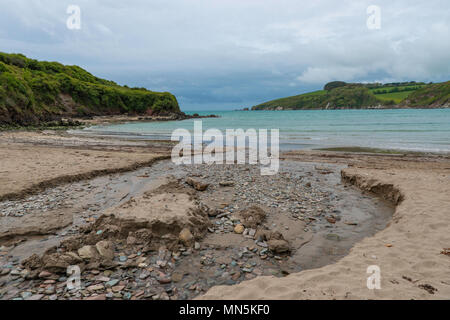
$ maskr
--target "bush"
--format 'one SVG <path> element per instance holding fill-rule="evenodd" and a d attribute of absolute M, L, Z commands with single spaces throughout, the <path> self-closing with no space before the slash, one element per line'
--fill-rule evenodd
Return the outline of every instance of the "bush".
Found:
<path fill-rule="evenodd" d="M 347 84 L 346 82 L 340 81 L 333 81 L 328 83 L 324 86 L 324 90 L 330 91 L 331 90 L 340 87 L 346 86 Z"/>
<path fill-rule="evenodd" d="M 128 113 L 145 114 L 149 109 L 159 112 L 179 112 L 179 107 L 176 99 L 172 94 L 153 92 L 143 88 L 130 88 L 118 85 L 114 82 L 98 78 L 78 66 L 66 66 L 56 62 L 48 62 L 29 59 L 22 55 L 0 53 L 0 113 L 0 119 L 13 119 L 15 114 L 27 115 L 27 119 L 32 120 L 50 118 L 55 115 L 70 114 L 86 116 L 93 115 Z M 61 95 L 70 95 L 75 104 L 73 112 L 63 101 Z M 4 113 L 8 113 L 5 117 Z"/>

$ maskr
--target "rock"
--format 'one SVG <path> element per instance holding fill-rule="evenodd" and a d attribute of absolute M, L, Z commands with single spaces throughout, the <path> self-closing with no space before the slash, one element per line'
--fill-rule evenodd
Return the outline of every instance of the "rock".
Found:
<path fill-rule="evenodd" d="M 182 229 L 179 235 L 179 240 L 186 246 L 190 246 L 194 240 L 194 238 L 191 232 L 188 228 L 183 228 L 185 229 Z"/>
<path fill-rule="evenodd" d="M 98 285 L 92 285 L 88 287 L 87 286 L 87 290 L 92 291 L 96 291 L 105 289 L 103 288 L 105 287 L 101 284 L 96 284 Z"/>
<path fill-rule="evenodd" d="M 238 272 L 234 274 L 233 274 L 231 278 L 233 281 L 236 281 L 240 278 L 241 274 L 242 273 Z"/>
<path fill-rule="evenodd" d="M 173 282 L 178 282 L 182 280 L 183 278 L 183 273 L 179 272 L 174 272 L 171 277 Z"/>
<path fill-rule="evenodd" d="M 116 293 L 121 291 L 126 287 L 122 285 L 117 285 L 119 286 L 114 286 L 112 287 L 112 291 Z"/>
<path fill-rule="evenodd" d="M 266 216 L 266 213 L 260 207 L 256 206 L 251 207 L 240 211 L 239 215 L 243 218 L 243 224 L 248 228 L 256 229 L 257 226 L 262 223 Z"/>
<path fill-rule="evenodd" d="M 194 246 L 195 250 L 200 250 L 201 246 L 200 243 L 196 242 L 195 242 Z"/>
<path fill-rule="evenodd" d="M 134 245 L 137 241 L 137 239 L 136 238 L 132 236 L 128 236 L 126 241 L 127 243 L 127 245 Z"/>
<path fill-rule="evenodd" d="M 220 210 L 209 210 L 208 213 L 207 213 L 209 217 L 215 217 L 223 212 Z"/>
<path fill-rule="evenodd" d="M 77 253 L 73 252 L 68 252 L 64 254 L 69 257 L 73 260 L 73 261 L 77 263 L 81 263 L 83 261 L 82 259 Z"/>
<path fill-rule="evenodd" d="M 119 284 L 119 280 L 117 279 L 113 279 L 111 280 L 107 282 L 106 281 L 106 286 L 109 287 L 113 287 L 117 285 L 118 282 Z"/>
<path fill-rule="evenodd" d="M 269 240 L 268 242 L 269 250 L 270 250 L 276 253 L 285 253 L 290 251 L 290 247 L 288 242 L 285 240 Z"/>
<path fill-rule="evenodd" d="M 45 296 L 42 294 L 34 294 L 36 295 L 32 295 L 25 299 L 25 300 L 29 300 L 34 301 L 40 300 Z"/>
<path fill-rule="evenodd" d="M 22 265 L 27 268 L 30 269 L 35 269 L 39 268 L 42 264 L 42 262 L 40 256 L 36 254 L 34 254 L 22 261 Z"/>
<path fill-rule="evenodd" d="M 119 261 L 121 262 L 125 262 L 129 259 L 127 258 L 129 257 L 122 255 L 119 257 Z"/>
<path fill-rule="evenodd" d="M 32 296 L 32 293 L 28 291 L 24 292 L 22 292 L 21 295 L 22 298 L 26 300 L 28 298 Z"/>
<path fill-rule="evenodd" d="M 209 184 L 201 182 L 203 181 L 196 180 L 190 177 L 189 177 L 185 180 L 188 185 L 192 186 L 195 190 L 199 191 L 203 191 L 206 190 L 209 185 Z"/>
<path fill-rule="evenodd" d="M 163 284 L 167 284 L 171 282 L 172 282 L 172 281 L 171 277 L 165 276 L 163 277 L 158 278 L 159 283 Z"/>
<path fill-rule="evenodd" d="M 65 253 L 60 253 L 54 252 L 56 253 L 46 253 L 42 258 L 43 265 L 43 269 L 47 271 L 57 273 L 61 273 L 66 272 L 68 266 L 72 265 L 76 265 L 82 262 L 82 258 L 75 253 L 71 252 Z M 97 253 L 94 247 L 94 251 L 92 254 Z M 58 277 L 54 278 L 58 280 Z"/>
<path fill-rule="evenodd" d="M 106 300 L 106 294 L 98 294 L 100 295 L 91 296 L 84 299 L 85 300 Z"/>
<path fill-rule="evenodd" d="M 244 225 L 240 224 L 236 225 L 234 228 L 234 232 L 238 234 L 242 234 L 243 233 L 245 229 Z"/>
<path fill-rule="evenodd" d="M 326 239 L 334 241 L 340 241 L 340 237 L 339 235 L 330 233 L 331 234 L 327 234 L 326 237 L 325 235 Z"/>
<path fill-rule="evenodd" d="M 326 219 L 329 223 L 334 224 L 336 223 L 336 219 L 332 217 L 326 217 Z"/>
<path fill-rule="evenodd" d="M 40 278 L 48 278 L 52 276 L 53 276 L 53 274 L 49 272 L 44 270 L 45 271 L 40 272 L 38 276 Z"/>
<path fill-rule="evenodd" d="M 88 260 L 92 259 L 97 256 L 98 252 L 97 251 L 93 246 L 87 245 L 79 249 L 78 250 L 78 255 L 84 260 Z"/>
<path fill-rule="evenodd" d="M 55 288 L 54 286 L 50 286 L 46 288 L 44 292 L 45 294 L 50 295 L 54 294 L 55 292 Z"/>
<path fill-rule="evenodd" d="M 11 269 L 7 268 L 5 268 L 1 270 L 0 275 L 1 276 L 5 275 L 9 273 L 10 273 Z"/>
<path fill-rule="evenodd" d="M 109 260 L 113 260 L 114 256 L 113 244 L 110 241 L 104 240 L 97 242 L 97 244 L 95 245 L 98 252 L 100 256 L 104 259 Z"/>
<path fill-rule="evenodd" d="M 232 181 L 220 181 L 219 184 L 220 186 L 225 187 L 234 186 L 234 182 Z"/>

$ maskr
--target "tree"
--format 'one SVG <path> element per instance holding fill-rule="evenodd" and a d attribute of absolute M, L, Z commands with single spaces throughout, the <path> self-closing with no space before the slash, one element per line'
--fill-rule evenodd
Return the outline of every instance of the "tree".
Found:
<path fill-rule="evenodd" d="M 342 87 L 347 85 L 347 83 L 342 81 L 333 81 L 328 83 L 324 86 L 324 90 L 330 91 L 331 90 L 335 88 Z"/>

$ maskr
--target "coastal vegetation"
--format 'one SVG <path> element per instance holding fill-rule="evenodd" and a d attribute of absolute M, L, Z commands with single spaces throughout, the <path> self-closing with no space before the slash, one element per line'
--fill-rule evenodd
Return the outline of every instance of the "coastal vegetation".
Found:
<path fill-rule="evenodd" d="M 58 121 L 63 117 L 88 117 L 96 115 L 107 115 L 124 114 L 137 115 L 141 114 L 154 115 L 180 113 L 178 103 L 174 95 L 167 92 L 155 92 L 142 88 L 130 88 L 126 86 L 121 86 L 112 81 L 99 78 L 77 66 L 69 66 L 56 62 L 40 61 L 28 58 L 21 54 L 9 54 L 0 52 L 0 125 L 19 125 L 24 126 L 40 124 L 46 122 Z"/>
<path fill-rule="evenodd" d="M 424 84 L 426 83 L 413 81 L 409 82 L 388 83 L 384 84 L 378 83 L 348 83 L 341 81 L 334 81 L 326 84 L 323 90 L 320 90 L 270 101 L 252 107 L 252 110 L 286 110 L 309 109 L 354 109 L 377 108 L 408 107 L 422 107 L 426 108 L 435 107 L 447 107 L 450 103 L 450 82 Z"/>

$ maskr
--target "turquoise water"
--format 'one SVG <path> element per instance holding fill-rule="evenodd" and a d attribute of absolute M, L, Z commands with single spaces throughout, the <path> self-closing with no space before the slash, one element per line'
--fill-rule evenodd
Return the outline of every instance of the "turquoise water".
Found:
<path fill-rule="evenodd" d="M 196 112 L 202 115 L 207 114 L 217 114 L 221 118 L 208 118 L 202 119 L 203 129 L 216 128 L 225 133 L 225 129 L 249 128 L 260 129 L 280 129 L 280 148 L 285 150 L 290 149 L 312 149 L 328 147 L 354 147 L 352 146 L 418 151 L 439 152 L 450 152 L 450 109 L 434 109 L 430 110 L 420 109 L 397 109 L 395 110 L 317 110 L 283 111 L 250 111 Z M 178 128 L 184 128 L 193 132 L 193 119 L 182 121 L 131 123 L 92 127 L 82 130 L 86 133 L 104 135 L 120 135 L 143 139 L 170 139 L 172 131 Z"/>

